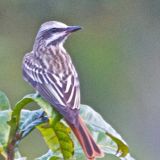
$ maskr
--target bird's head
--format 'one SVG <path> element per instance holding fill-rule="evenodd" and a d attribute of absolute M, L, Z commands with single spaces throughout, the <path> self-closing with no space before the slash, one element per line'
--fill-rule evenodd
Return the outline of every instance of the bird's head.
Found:
<path fill-rule="evenodd" d="M 45 41 L 45 44 L 48 45 L 53 44 L 51 45 L 63 44 L 67 38 L 71 33 L 81 29 L 81 27 L 79 26 L 68 26 L 65 24 L 61 22 L 53 21 L 48 21 L 50 22 L 46 22 L 42 24 L 37 34 L 36 40 L 41 40 Z"/>

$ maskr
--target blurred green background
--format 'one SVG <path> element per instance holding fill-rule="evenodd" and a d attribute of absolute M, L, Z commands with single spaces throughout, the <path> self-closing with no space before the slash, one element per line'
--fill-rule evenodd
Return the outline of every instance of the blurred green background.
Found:
<path fill-rule="evenodd" d="M 156 0 L 123 0 L 119 1 L 107 0 L 44 0 L 0 0 L 0 89 L 7 93 L 13 105 L 22 97 L 28 93 L 33 92 L 32 88 L 22 79 L 21 68 L 22 59 L 25 53 L 31 51 L 35 36 L 40 25 L 44 22 L 50 20 L 56 20 L 61 21 L 69 25 L 80 25 L 84 27 L 82 31 L 76 33 L 69 38 L 65 45 L 71 55 L 79 74 L 81 85 L 82 103 L 92 106 L 120 133 L 130 146 L 130 150 L 134 158 L 141 160 L 155 160 L 159 159 L 160 143 L 160 125 L 159 121 L 160 105 L 160 16 L 160 1 Z M 21 143 L 21 152 L 31 159 L 44 153 L 47 149 L 38 132 L 35 131 Z M 113 159 L 110 155 L 107 159 Z"/>

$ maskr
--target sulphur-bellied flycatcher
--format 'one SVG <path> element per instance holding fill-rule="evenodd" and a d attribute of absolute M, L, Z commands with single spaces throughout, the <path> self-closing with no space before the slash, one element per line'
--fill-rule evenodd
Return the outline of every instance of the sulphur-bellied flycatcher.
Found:
<path fill-rule="evenodd" d="M 79 115 L 80 99 L 80 86 L 77 72 L 72 62 L 71 58 L 64 48 L 63 45 L 68 36 L 73 32 L 82 28 L 78 26 L 68 26 L 60 22 L 54 21 L 50 21 L 41 25 L 41 26 L 37 34 L 33 48 L 33 50 L 25 55 L 23 61 L 23 76 L 26 81 L 46 100 L 55 107 L 58 112 L 62 115 L 72 129 L 74 133 L 79 141 L 88 159 L 92 160 L 98 157 L 104 156 L 102 152 L 93 139 L 82 119 L 81 119 Z"/>

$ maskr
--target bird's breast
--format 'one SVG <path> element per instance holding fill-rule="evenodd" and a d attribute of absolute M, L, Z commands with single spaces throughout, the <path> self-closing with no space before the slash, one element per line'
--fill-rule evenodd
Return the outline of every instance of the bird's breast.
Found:
<path fill-rule="evenodd" d="M 56 74 L 63 74 L 67 75 L 71 73 L 72 69 L 72 62 L 70 56 L 66 53 L 59 49 L 52 48 L 48 48 L 48 50 L 43 54 L 42 59 L 43 64 L 47 70 Z"/>

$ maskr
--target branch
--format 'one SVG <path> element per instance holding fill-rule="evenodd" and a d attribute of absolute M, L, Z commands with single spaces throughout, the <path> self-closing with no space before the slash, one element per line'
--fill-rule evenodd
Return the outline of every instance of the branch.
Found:
<path fill-rule="evenodd" d="M 16 145 L 21 138 L 21 135 L 18 133 L 17 132 L 13 138 L 9 144 L 8 142 L 7 151 L 7 160 L 14 160 L 15 150 Z"/>

